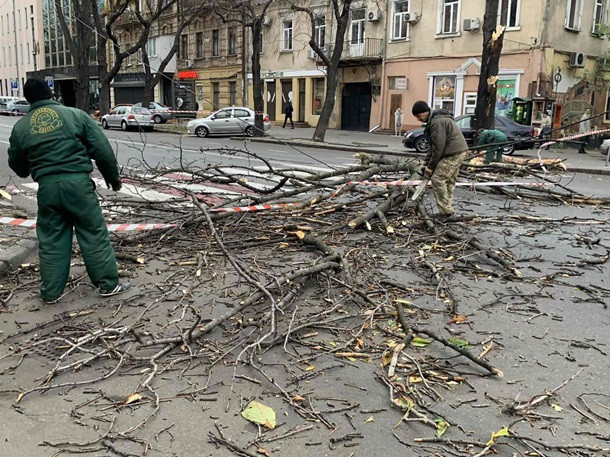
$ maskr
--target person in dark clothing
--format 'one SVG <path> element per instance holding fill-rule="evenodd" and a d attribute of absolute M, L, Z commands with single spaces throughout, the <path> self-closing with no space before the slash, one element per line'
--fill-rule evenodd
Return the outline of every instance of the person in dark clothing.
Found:
<path fill-rule="evenodd" d="M 424 174 L 430 179 L 439 211 L 439 220 L 450 222 L 456 218 L 453 203 L 453 198 L 456 180 L 462 163 L 468 156 L 468 145 L 459 127 L 454 120 L 451 113 L 441 110 L 432 111 L 425 101 L 417 101 L 412 108 L 412 114 L 421 122 L 426 122 L 424 133 L 430 147 L 429 151 L 424 161 Z"/>
<path fill-rule="evenodd" d="M 116 259 L 90 174 L 93 170 L 92 158 L 107 183 L 116 191 L 120 190 L 122 185 L 116 160 L 109 142 L 99 127 L 87 113 L 78 109 L 66 107 L 53 100 L 53 95 L 45 80 L 32 78 L 24 85 L 24 96 L 31 105 L 28 114 L 15 124 L 11 133 L 7 159 L 10 167 L 18 176 L 24 178 L 30 175 L 39 185 L 37 194 L 38 210 L 36 229 L 38 239 L 41 279 L 41 298 L 47 303 L 56 303 L 62 296 L 69 275 L 73 234 L 76 233 L 88 274 L 101 296 L 110 296 L 122 293 L 130 289 L 130 285 L 119 283 Z"/>
<path fill-rule="evenodd" d="M 504 147 L 508 141 L 506 134 L 498 130 L 491 129 L 487 130 L 482 129 L 477 132 L 476 139 L 476 145 L 481 147 L 486 145 L 488 146 L 485 159 L 485 164 L 489 164 L 493 162 L 503 163 L 503 153 Z"/>
<path fill-rule="evenodd" d="M 290 123 L 293 130 L 294 126 L 292 117 L 293 111 L 293 107 L 291 101 L 288 101 L 285 107 L 285 118 L 283 126 L 284 129 L 286 126 L 287 121 L 290 120 Z"/>

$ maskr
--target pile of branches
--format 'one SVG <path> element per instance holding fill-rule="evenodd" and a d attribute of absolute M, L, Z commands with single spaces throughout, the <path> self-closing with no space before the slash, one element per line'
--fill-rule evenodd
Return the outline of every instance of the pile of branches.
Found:
<path fill-rule="evenodd" d="M 103 205 L 105 212 L 124 221 L 127 214 L 134 223 L 153 219 L 175 224 L 175 228 L 129 236 L 116 236 L 114 242 L 125 274 L 137 267 L 152 269 L 156 262 L 164 265 L 153 286 L 132 297 L 116 300 L 112 312 L 94 319 L 90 312 L 65 313 L 48 322 L 3 337 L 14 349 L 4 359 L 17 359 L 3 373 L 15 372 L 26 357 L 44 347 L 59 350 L 55 365 L 33 385 L 16 391 L 18 404 L 37 393 L 66 388 L 90 386 L 123 373 L 143 372 L 133 397 L 112 402 L 121 406 L 148 400 L 149 412 L 120 430 L 113 420 L 104 434 L 87 443 L 57 442 L 45 443 L 66 451 L 86 448 L 112 451 L 121 440 L 136 441 L 147 450 L 152 445 L 133 436 L 157 414 L 163 405 L 155 385 L 162 374 L 177 370 L 181 376 L 196 369 L 209 373 L 214 367 L 228 364 L 233 370 L 229 399 L 234 393 L 234 379 L 250 379 L 241 370 L 255 370 L 303 419 L 320 422 L 332 430 L 335 425 L 328 415 L 297 394 L 296 386 L 320 374 L 311 370 L 284 383 L 268 373 L 265 354 L 282 354 L 288 364 L 312 366 L 314 360 L 332 355 L 342 366 L 361 359 L 382 361 L 378 379 L 388 387 L 391 404 L 401 411 L 401 422 L 417 421 L 429 426 L 441 437 L 452 421 L 433 411 L 433 404 L 441 398 L 438 388 L 466 381 L 469 375 L 503 377 L 501 370 L 485 360 L 490 345 L 479 355 L 458 339 L 442 337 L 424 324 L 430 313 L 442 313 L 455 322 L 465 319 L 460 313 L 459 296 L 452 287 L 452 275 L 464 272 L 474 277 L 524 281 L 510 251 L 485 244 L 472 229 L 481 221 L 501 223 L 533 222 L 536 217 L 512 215 L 490 218 L 469 214 L 456 224 L 438 224 L 427 202 L 412 199 L 414 187 L 371 184 L 402 179 L 419 179 L 420 164 L 409 160 L 358 154 L 359 164 L 317 173 L 306 167 L 277 167 L 264 158 L 244 150 L 222 151 L 248 156 L 256 166 L 241 166 L 181 164 L 174 169 L 133 166 L 125 181 L 155 188 L 171 188 L 182 195 L 170 201 L 154 202 L 142 199 L 108 198 Z M 555 187 L 494 187 L 484 190 L 508 199 L 542 199 L 563 204 L 608 205 L 607 200 L 591 199 L 557 182 Z M 554 181 L 537 167 L 500 167 L 463 168 L 461 178 L 471 181 L 533 178 L 542 182 Z M 408 349 L 434 343 L 461 359 L 460 368 L 429 357 L 414 357 Z M 455 453 L 485 455 L 495 444 L 452 440 Z M 217 212 L 220 208 L 278 204 L 282 209 L 247 213 Z M 233 193 L 226 199 L 194 189 L 196 184 L 223 185 Z M 250 456 L 218 431 L 209 440 Z M 396 341 L 389 351 L 365 340 L 376 340 L 373 331 Z M 392 263 L 407 269 L 413 282 L 406 283 L 394 278 Z M 590 289 L 586 293 L 604 303 L 610 292 Z M 21 275 L 15 279 L 14 289 L 33 287 Z M 176 174 L 188 175 L 188 187 L 167 177 Z M 525 449 L 539 448 L 539 444 L 519 438 Z M 188 392 L 188 396 L 203 395 L 211 386 Z M 104 367 L 102 374 L 91 376 L 90 366 Z M 70 283 L 74 291 L 82 285 L 83 276 Z M 392 247 L 396 242 L 406 250 L 398 255 Z M 578 451 L 598 451 L 584 445 L 574 447 Z M 321 334 L 333 335 L 332 345 Z"/>

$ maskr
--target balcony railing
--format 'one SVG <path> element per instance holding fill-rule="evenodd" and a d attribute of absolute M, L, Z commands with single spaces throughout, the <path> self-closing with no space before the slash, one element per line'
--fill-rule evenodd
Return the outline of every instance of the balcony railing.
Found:
<path fill-rule="evenodd" d="M 383 54 L 383 39 L 367 38 L 361 41 L 345 40 L 344 47 L 341 56 L 341 61 L 346 62 L 368 60 L 378 60 L 382 58 Z M 334 48 L 334 44 L 326 44 L 324 49 L 328 57 L 331 58 Z M 320 60 L 316 53 L 310 49 L 308 55 L 312 59 Z"/>

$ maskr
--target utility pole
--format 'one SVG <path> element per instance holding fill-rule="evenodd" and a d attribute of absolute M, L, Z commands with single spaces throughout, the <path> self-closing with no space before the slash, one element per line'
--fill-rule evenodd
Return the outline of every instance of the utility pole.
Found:
<path fill-rule="evenodd" d="M 486 0 L 486 6 L 483 27 L 483 46 L 480 75 L 477 96 L 477 104 L 475 110 L 475 116 L 473 128 L 478 129 L 492 129 L 495 125 L 495 114 L 496 96 L 500 56 L 503 44 L 505 26 L 497 23 L 499 0 Z"/>
<path fill-rule="evenodd" d="M 18 47 L 17 26 L 16 19 L 15 4 L 15 0 L 13 0 L 13 17 L 14 27 L 15 49 L 15 57 L 17 76 L 17 88 L 18 86 L 17 96 L 20 96 L 20 92 L 22 91 L 21 84 L 19 65 L 18 52 Z"/>

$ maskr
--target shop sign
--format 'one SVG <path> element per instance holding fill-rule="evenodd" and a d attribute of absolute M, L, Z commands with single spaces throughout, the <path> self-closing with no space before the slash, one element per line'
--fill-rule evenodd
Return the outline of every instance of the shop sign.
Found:
<path fill-rule="evenodd" d="M 506 115 L 508 111 L 510 102 L 516 95 L 515 93 L 516 83 L 516 79 L 508 79 L 504 80 L 498 80 L 497 84 L 496 97 L 497 98 L 495 111 L 496 115 Z"/>
<path fill-rule="evenodd" d="M 395 81 L 395 89 L 398 90 L 406 90 L 407 88 L 407 78 L 401 78 L 397 77 Z"/>
<path fill-rule="evenodd" d="M 195 71 L 180 71 L 178 74 L 178 78 L 181 79 L 197 79 L 197 72 Z"/>

